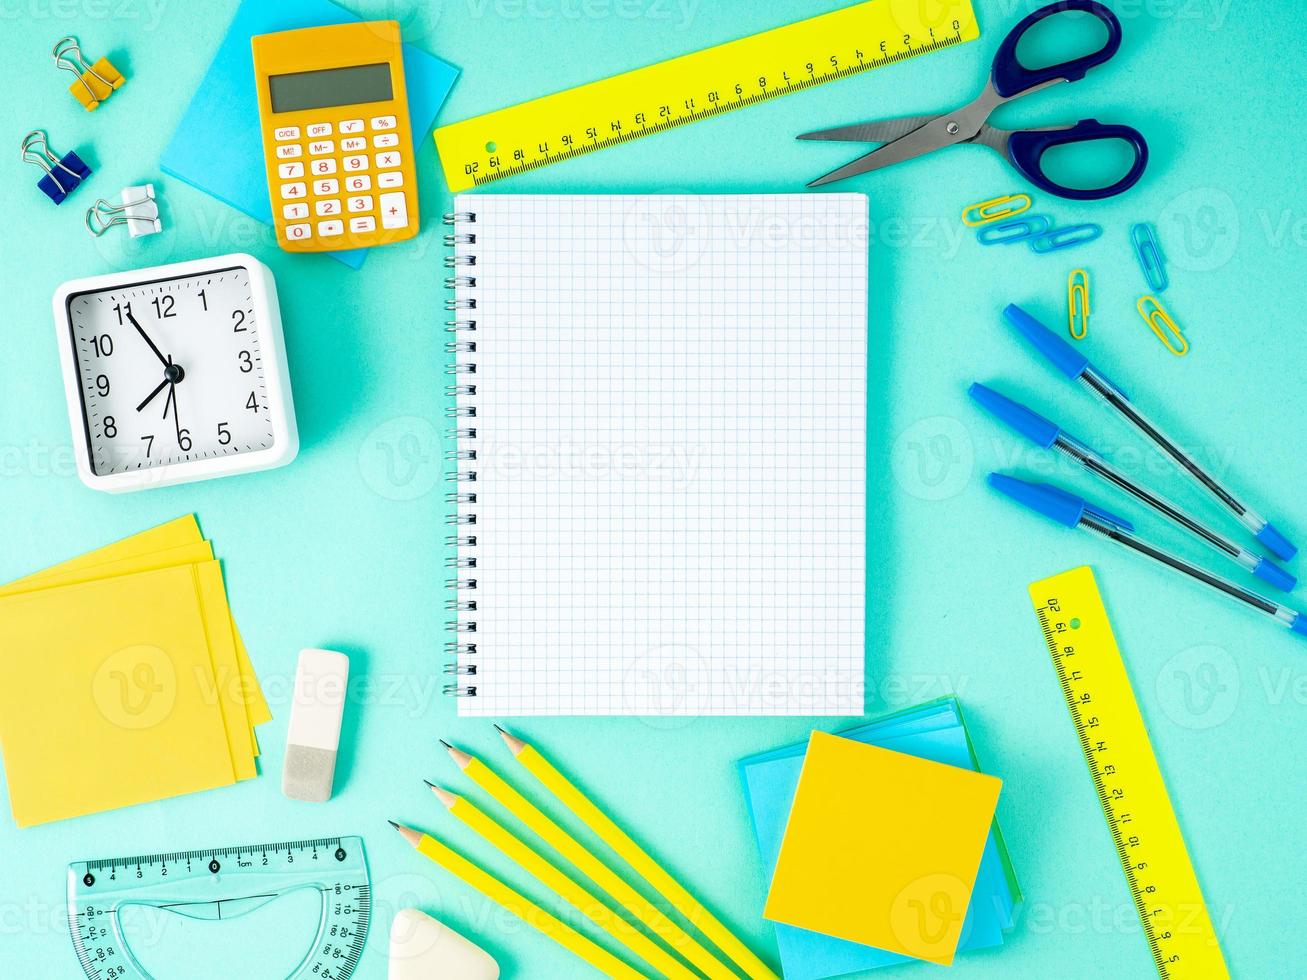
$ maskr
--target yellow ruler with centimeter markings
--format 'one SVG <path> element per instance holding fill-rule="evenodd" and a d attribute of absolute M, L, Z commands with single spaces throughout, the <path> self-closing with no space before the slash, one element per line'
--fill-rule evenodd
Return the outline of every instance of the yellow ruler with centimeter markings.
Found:
<path fill-rule="evenodd" d="M 980 32 L 970 0 L 872 0 L 436 129 L 434 138 L 450 192 L 458 192 L 598 150 L 977 38 Z"/>
<path fill-rule="evenodd" d="M 1093 574 L 1089 567 L 1081 567 L 1030 585 L 1030 594 L 1156 966 L 1164 980 L 1210 980 L 1230 977 L 1224 959 Z"/>

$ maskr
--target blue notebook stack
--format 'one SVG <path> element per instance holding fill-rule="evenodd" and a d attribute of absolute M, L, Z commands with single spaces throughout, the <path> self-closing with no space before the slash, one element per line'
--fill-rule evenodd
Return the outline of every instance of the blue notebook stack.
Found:
<path fill-rule="evenodd" d="M 956 698 L 947 697 L 896 713 L 839 734 L 843 737 L 959 768 L 980 771 Z M 808 745 L 807 740 L 741 760 L 739 768 L 767 881 L 774 873 Z M 985 847 L 958 949 L 964 951 L 1002 945 L 1022 898 L 996 821 Z M 785 980 L 816 980 L 913 961 L 902 955 L 778 923 L 774 926 Z"/>

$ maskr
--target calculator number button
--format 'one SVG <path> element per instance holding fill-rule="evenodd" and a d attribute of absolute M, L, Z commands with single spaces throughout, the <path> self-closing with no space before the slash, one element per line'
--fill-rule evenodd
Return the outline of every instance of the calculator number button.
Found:
<path fill-rule="evenodd" d="M 372 185 L 371 179 L 369 175 L 363 174 L 346 177 L 345 182 L 346 189 L 351 192 L 366 191 L 371 189 Z"/>
<path fill-rule="evenodd" d="M 292 126 L 290 127 L 280 127 L 274 130 L 274 136 L 277 142 L 282 142 L 293 140 L 298 140 L 301 135 L 301 131 L 299 127 Z"/>
<path fill-rule="evenodd" d="M 341 201 L 334 199 L 318 200 L 315 205 L 315 211 L 318 216 L 341 215 Z"/>
<path fill-rule="evenodd" d="M 276 147 L 276 156 L 281 159 L 296 158 L 302 156 L 302 147 L 298 144 L 287 144 L 285 145 L 280 145 Z"/>
<path fill-rule="evenodd" d="M 332 135 L 332 125 L 329 123 L 312 123 L 307 128 L 307 132 L 309 137 L 314 139 Z"/>
<path fill-rule="evenodd" d="M 309 151 L 312 156 L 320 156 L 333 153 L 335 152 L 335 143 L 331 140 L 312 141 L 309 145 Z"/>
<path fill-rule="evenodd" d="M 373 210 L 373 198 L 369 195 L 355 196 L 349 197 L 347 201 L 347 207 L 350 212 L 367 212 Z"/>
<path fill-rule="evenodd" d="M 376 169 L 385 169 L 396 168 L 400 166 L 401 160 L 400 152 L 394 150 L 376 154 L 374 158 Z"/>
<path fill-rule="evenodd" d="M 367 145 L 366 137 L 358 136 L 360 137 L 348 137 L 341 140 L 340 143 L 341 151 L 345 153 L 354 153 L 366 149 Z"/>
<path fill-rule="evenodd" d="M 397 124 L 395 115 L 387 115 L 385 116 L 373 117 L 370 121 L 372 130 L 388 130 L 395 129 Z"/>
<path fill-rule="evenodd" d="M 344 231 L 343 221 L 338 220 L 320 221 L 317 226 L 318 233 L 325 237 L 332 237 L 341 235 Z"/>
<path fill-rule="evenodd" d="M 311 168 L 314 175 L 326 175 L 335 173 L 337 169 L 336 159 L 331 158 L 312 161 Z"/>
<path fill-rule="evenodd" d="M 342 161 L 345 171 L 361 171 L 368 169 L 368 158 L 366 154 L 345 156 Z"/>
<path fill-rule="evenodd" d="M 386 148 L 398 146 L 399 141 L 399 137 L 397 133 L 392 132 L 388 133 L 382 133 L 373 137 L 373 146 L 376 148 Z"/>
<path fill-rule="evenodd" d="M 403 186 L 403 175 L 402 171 L 391 171 L 378 174 L 378 187 L 383 188 L 391 188 Z"/>
<path fill-rule="evenodd" d="M 380 206 L 383 228 L 390 229 L 402 228 L 408 226 L 406 198 L 402 191 L 380 195 Z"/>
<path fill-rule="evenodd" d="M 291 162 L 289 163 L 283 163 L 278 165 L 278 176 L 284 180 L 289 180 L 302 177 L 304 176 L 304 164 L 301 162 Z"/>
<path fill-rule="evenodd" d="M 307 192 L 306 186 L 304 182 L 294 182 L 281 185 L 281 197 L 286 200 L 291 200 L 305 197 Z"/>
<path fill-rule="evenodd" d="M 339 184 L 337 179 L 322 179 L 314 182 L 313 189 L 315 195 L 322 196 L 337 194 L 339 191 Z"/>
<path fill-rule="evenodd" d="M 287 225 L 285 231 L 287 239 L 292 240 L 301 240 L 310 238 L 312 234 L 311 226 L 306 223 L 299 223 Z"/>
<path fill-rule="evenodd" d="M 284 219 L 290 220 L 307 218 L 309 215 L 309 208 L 307 203 L 293 203 L 284 205 L 283 210 Z"/>
<path fill-rule="evenodd" d="M 369 215 L 365 217 L 355 217 L 350 219 L 350 231 L 356 233 L 363 233 L 375 231 L 376 226 L 375 219 Z"/>

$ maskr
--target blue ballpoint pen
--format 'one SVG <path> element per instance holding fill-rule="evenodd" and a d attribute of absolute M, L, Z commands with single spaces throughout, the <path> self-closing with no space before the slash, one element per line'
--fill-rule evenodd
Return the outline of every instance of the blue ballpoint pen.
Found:
<path fill-rule="evenodd" d="M 1014 500 L 1068 527 L 1080 527 L 1114 541 L 1130 550 L 1143 555 L 1199 581 L 1275 619 L 1293 632 L 1307 636 L 1307 617 L 1297 611 L 1209 572 L 1179 557 L 1160 550 L 1135 536 L 1130 522 L 1063 490 L 1046 484 L 1032 483 L 997 473 L 991 473 L 987 479 L 990 485 Z"/>
<path fill-rule="evenodd" d="M 1060 371 L 1069 378 L 1080 382 L 1150 439 L 1188 475 L 1214 496 L 1275 555 L 1284 561 L 1293 558 L 1298 550 L 1271 523 L 1240 501 L 1139 411 L 1120 388 L 1090 363 L 1086 357 L 1032 316 L 1013 303 L 1003 311 L 1007 320 Z"/>
<path fill-rule="evenodd" d="M 1110 464 L 1091 448 L 1039 414 L 980 383 L 973 383 L 968 391 L 971 397 L 998 419 L 1039 446 L 1062 453 L 1095 475 L 1124 491 L 1155 510 L 1249 572 L 1280 590 L 1290 593 L 1296 585 L 1296 578 L 1265 557 L 1245 549 L 1227 537 L 1205 526 L 1169 500 L 1138 485 Z"/>

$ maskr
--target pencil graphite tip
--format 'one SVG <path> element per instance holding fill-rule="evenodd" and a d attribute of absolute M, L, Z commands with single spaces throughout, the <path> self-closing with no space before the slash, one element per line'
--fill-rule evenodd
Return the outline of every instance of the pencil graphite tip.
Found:
<path fill-rule="evenodd" d="M 497 725 L 494 726 L 514 756 L 519 755 L 526 747 L 526 743 L 501 728 Z"/>
<path fill-rule="evenodd" d="M 434 789 L 436 788 L 436 784 L 435 784 L 429 780 L 424 779 L 423 781 L 429 788 Z"/>
<path fill-rule="evenodd" d="M 401 830 L 401 826 L 393 820 L 386 821 L 395 829 L 398 831 Z"/>
<path fill-rule="evenodd" d="M 441 740 L 446 749 L 451 757 L 460 769 L 465 769 L 473 762 L 473 757 L 467 753 L 454 747 L 443 740 Z"/>
<path fill-rule="evenodd" d="M 452 808 L 458 800 L 457 796 L 433 784 L 429 784 L 434 795 L 448 808 Z"/>
<path fill-rule="evenodd" d="M 445 740 L 442 738 L 438 740 L 445 749 L 453 751 L 453 747 Z"/>

